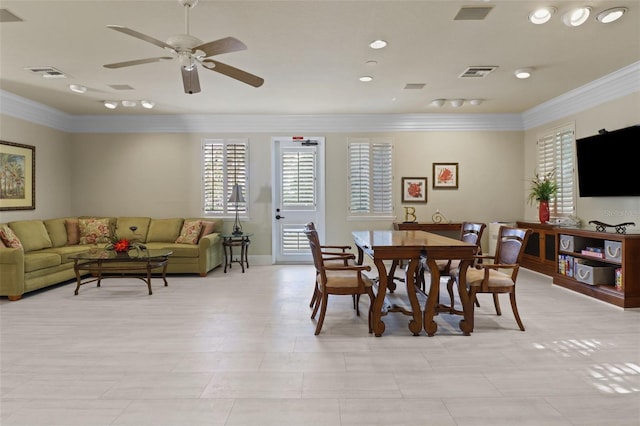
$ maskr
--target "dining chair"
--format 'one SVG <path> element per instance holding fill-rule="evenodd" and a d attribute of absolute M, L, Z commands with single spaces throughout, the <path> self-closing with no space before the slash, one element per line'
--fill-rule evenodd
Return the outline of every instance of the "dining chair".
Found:
<path fill-rule="evenodd" d="M 482 255 L 481 241 L 483 233 L 487 225 L 480 222 L 468 222 L 464 221 L 461 225 L 459 240 L 476 245 L 476 255 Z M 440 277 L 450 276 L 451 271 L 459 269 L 460 259 L 439 259 L 435 261 L 439 271 Z M 426 258 L 423 258 L 420 265 L 418 281 L 419 285 L 423 292 L 426 292 L 426 288 L 425 273 L 429 271 Z M 449 279 L 447 288 L 450 299 L 450 304 L 449 311 L 454 314 L 454 300 L 453 287 Z"/>
<path fill-rule="evenodd" d="M 473 322 L 477 294 L 492 293 L 496 313 L 499 317 L 501 313 L 498 295 L 502 293 L 508 293 L 513 313 L 520 330 L 525 331 L 525 328 L 520 318 L 516 301 L 516 283 L 521 259 L 527 242 L 532 230 L 530 229 L 501 226 L 498 234 L 495 255 L 475 255 L 476 259 L 484 261 L 467 270 L 465 284 L 469 292 L 471 315 L 471 321 Z M 448 284 L 452 287 L 455 283 L 459 285 L 459 270 L 452 270 Z M 488 264 L 487 261 L 494 261 Z"/>
<path fill-rule="evenodd" d="M 315 332 L 315 336 L 320 333 L 325 317 L 329 295 L 349 295 L 354 296 L 358 301 L 360 295 L 367 294 L 370 299 L 370 303 L 368 313 L 368 318 L 369 332 L 372 333 L 372 306 L 375 297 L 373 291 L 373 281 L 364 275 L 362 271 L 370 271 L 371 267 L 367 265 L 346 265 L 339 262 L 332 264 L 329 262 L 325 263 L 318 237 L 317 231 L 308 224 L 305 227 L 304 232 L 309 242 L 316 271 L 316 288 L 319 293 L 317 296 L 318 302 L 315 307 L 312 316 L 314 319 L 319 306 L 320 310 L 320 315 Z M 356 303 L 356 314 L 360 315 L 358 303 Z"/>
<path fill-rule="evenodd" d="M 355 261 L 355 254 L 346 251 L 351 249 L 351 246 L 347 245 L 320 245 L 323 260 L 332 264 L 341 264 L 347 266 L 350 260 Z M 314 313 L 312 317 L 315 316 L 315 312 L 319 303 L 319 297 L 320 293 L 317 286 L 317 278 L 314 284 L 314 289 L 309 306 L 314 309 Z M 314 222 L 310 222 L 306 225 L 309 229 L 316 230 L 315 224 Z M 356 307 L 357 299 L 354 295 L 354 310 Z"/>

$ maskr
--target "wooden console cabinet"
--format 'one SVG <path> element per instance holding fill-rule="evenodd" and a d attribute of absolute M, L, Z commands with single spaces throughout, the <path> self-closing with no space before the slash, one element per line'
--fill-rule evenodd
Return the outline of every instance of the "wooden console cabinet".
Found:
<path fill-rule="evenodd" d="M 571 263 L 580 263 L 594 271 L 599 268 L 601 272 L 607 272 L 604 279 L 605 283 L 591 284 L 585 283 L 585 275 L 581 275 L 579 280 L 574 268 L 571 274 L 561 268 L 556 271 L 553 280 L 555 284 L 624 308 L 633 308 L 640 307 L 640 234 L 622 234 L 576 229 L 556 228 L 557 236 L 556 250 L 559 256 L 567 257 Z M 611 278 L 611 269 L 618 269 L 621 273 L 622 289 L 616 289 L 615 278 Z M 591 253 L 594 247 L 598 253 L 598 248 L 602 249 L 602 258 L 596 257 Z"/>
<path fill-rule="evenodd" d="M 556 227 L 551 225 L 532 222 L 517 222 L 517 226 L 521 228 L 527 228 L 533 231 L 528 240 L 521 262 L 521 266 L 553 277 L 557 269 L 556 242 Z"/>
<path fill-rule="evenodd" d="M 409 222 L 398 222 L 393 224 L 394 230 L 416 230 L 435 233 L 458 239 L 462 225 L 461 223 L 431 223 Z"/>

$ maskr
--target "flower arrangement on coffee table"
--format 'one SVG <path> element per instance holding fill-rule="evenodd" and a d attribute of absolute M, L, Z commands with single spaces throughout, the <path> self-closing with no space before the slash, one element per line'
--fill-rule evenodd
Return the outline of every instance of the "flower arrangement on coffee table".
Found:
<path fill-rule="evenodd" d="M 137 241 L 132 239 L 120 238 L 117 234 L 113 233 L 109 239 L 109 243 L 105 247 L 106 250 L 113 250 L 117 253 L 127 253 L 131 250 L 134 249 L 138 251 L 146 249 L 145 245 Z M 129 229 L 135 234 L 137 227 L 132 225 Z"/>

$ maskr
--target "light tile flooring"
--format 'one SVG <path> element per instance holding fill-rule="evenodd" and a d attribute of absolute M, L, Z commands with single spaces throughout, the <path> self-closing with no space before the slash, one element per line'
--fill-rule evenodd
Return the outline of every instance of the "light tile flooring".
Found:
<path fill-rule="evenodd" d="M 495 315 L 489 295 L 482 296 L 476 314 L 476 331 L 469 337 L 462 336 L 456 327 L 459 317 L 441 314 L 437 336 L 410 336 L 405 315 L 391 314 L 384 318 L 387 328 L 380 339 L 367 333 L 366 316 L 356 317 L 349 296 L 332 296 L 322 334 L 316 337 L 308 306 L 314 274 L 311 266 L 252 266 L 244 275 L 236 267 L 225 275 L 219 268 L 204 278 L 193 276 L 170 276 L 168 288 L 154 282 L 154 294 L 149 297 L 141 280 L 106 280 L 101 288 L 85 285 L 75 297 L 73 282 L 25 296 L 20 302 L 1 301 L 1 425 L 132 425 L 175 426 L 218 425 L 492 425 L 640 425 L 640 310 L 623 310 L 551 285 L 551 279 L 524 269 L 520 272 L 518 301 L 526 332 L 519 331 L 505 297 L 502 318 Z M 367 298 L 361 299 L 362 310 L 366 313 Z"/>

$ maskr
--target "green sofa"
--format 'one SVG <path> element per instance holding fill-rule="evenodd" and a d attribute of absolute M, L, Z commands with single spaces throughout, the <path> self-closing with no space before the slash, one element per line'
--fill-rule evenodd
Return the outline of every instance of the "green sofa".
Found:
<path fill-rule="evenodd" d="M 5 224 L 20 241 L 22 248 L 9 248 L 0 239 L 0 296 L 6 296 L 11 300 L 18 300 L 25 293 L 70 280 L 75 278 L 74 261 L 67 256 L 89 250 L 94 246 L 104 247 L 109 242 L 102 238 L 97 242 L 88 243 L 86 238 L 77 240 L 72 225 L 78 222 L 85 223 L 87 218 L 69 217 L 44 220 L 33 220 L 15 221 L 0 225 L 0 232 Z M 203 277 L 210 271 L 223 263 L 224 255 L 220 233 L 222 226 L 222 219 L 203 218 L 181 218 L 155 219 L 147 217 L 112 217 L 107 219 L 109 226 L 109 237 L 116 235 L 120 238 L 133 239 L 142 243 L 149 249 L 167 249 L 172 250 L 166 272 L 178 274 L 198 274 Z M 175 242 L 183 240 L 183 225 L 185 221 L 201 223 L 202 228 L 199 235 L 187 242 Z"/>

